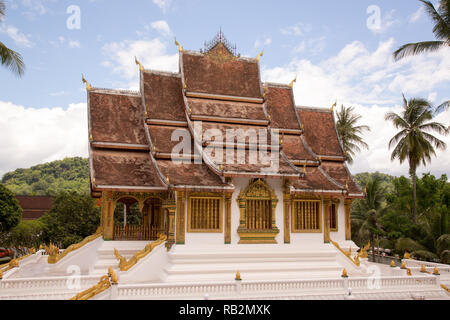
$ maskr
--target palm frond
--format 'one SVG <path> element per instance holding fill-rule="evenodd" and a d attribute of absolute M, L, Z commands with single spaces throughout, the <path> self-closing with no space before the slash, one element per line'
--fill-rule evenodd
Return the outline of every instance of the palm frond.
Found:
<path fill-rule="evenodd" d="M 435 114 L 436 113 L 438 113 L 444 110 L 444 109 L 446 110 L 450 109 L 450 100 L 446 101 L 437 107 L 436 108 Z"/>
<path fill-rule="evenodd" d="M 23 75 L 25 70 L 25 66 L 21 55 L 13 50 L 8 48 L 1 42 L 0 43 L 0 54 L 1 64 L 8 68 L 15 74 L 19 76 L 19 77 Z"/>
<path fill-rule="evenodd" d="M 6 10 L 6 6 L 4 2 L 4 1 L 0 1 L 0 21 L 5 15 Z"/>
<path fill-rule="evenodd" d="M 394 52 L 393 57 L 396 62 L 408 56 L 416 55 L 425 52 L 431 52 L 436 51 L 445 46 L 447 44 L 443 41 L 424 41 L 426 42 L 411 43 L 403 45 L 399 49 Z"/>
<path fill-rule="evenodd" d="M 429 1 L 423 0 L 419 0 L 424 3 L 425 9 L 428 14 L 435 23 L 433 30 L 433 34 L 434 32 L 436 38 L 447 42 L 450 38 L 450 28 L 449 23 L 445 19 L 436 9 L 433 4 Z M 441 1 L 440 6 L 440 11 L 445 12 L 445 6 L 449 7 L 448 6 L 448 1 Z"/>

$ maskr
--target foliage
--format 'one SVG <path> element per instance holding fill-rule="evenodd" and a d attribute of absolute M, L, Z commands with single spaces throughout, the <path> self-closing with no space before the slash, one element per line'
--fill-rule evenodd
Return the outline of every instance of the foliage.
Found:
<path fill-rule="evenodd" d="M 0 238 L 1 243 L 7 246 L 11 247 L 15 247 L 38 248 L 41 243 L 42 245 L 43 239 L 44 224 L 39 218 L 38 220 L 26 221 L 21 221 L 16 227 L 12 228 L 9 232 L 1 233 Z"/>
<path fill-rule="evenodd" d="M 442 252 L 440 256 L 441 263 L 450 264 L 450 250 L 446 250 Z"/>
<path fill-rule="evenodd" d="M 9 68 L 12 72 L 18 76 L 22 76 L 25 70 L 25 66 L 21 55 L 17 52 L 9 48 L 4 44 L 0 40 L 0 63 L 7 68 Z M 0 1 L 0 23 L 5 15 L 6 7 L 4 1 Z"/>
<path fill-rule="evenodd" d="M 411 253 L 415 251 L 419 251 L 424 250 L 426 249 L 421 245 L 412 239 L 408 238 L 402 238 L 398 239 L 395 245 L 395 249 L 399 254 L 403 256 L 404 253 L 407 252 Z"/>
<path fill-rule="evenodd" d="M 437 254 L 442 255 L 443 252 L 450 250 L 450 234 L 445 234 L 438 238 L 437 243 Z"/>
<path fill-rule="evenodd" d="M 412 178 L 413 194 L 413 208 L 414 222 L 417 223 L 416 175 L 416 171 L 419 165 L 423 164 L 424 166 L 431 161 L 431 156 L 436 156 L 435 149 L 445 150 L 446 143 L 432 135 L 428 132 L 434 131 L 442 135 L 447 135 L 450 129 L 441 123 L 432 121 L 434 116 L 432 112 L 432 107 L 430 102 L 424 99 L 418 98 L 413 98 L 408 101 L 403 95 L 403 109 L 400 115 L 393 112 L 389 112 L 385 115 L 385 119 L 392 122 L 395 127 L 400 130 L 389 142 L 389 149 L 393 148 L 391 156 L 392 161 L 397 159 L 402 163 L 408 160 L 409 168 L 409 172 Z"/>
<path fill-rule="evenodd" d="M 20 206 L 18 201 L 12 192 L 2 184 L 0 184 L 0 232 L 6 232 L 16 226 L 20 222 L 22 215 L 22 209 Z"/>
<path fill-rule="evenodd" d="M 429 251 L 423 250 L 416 250 L 418 251 L 413 251 L 411 254 L 412 257 L 419 260 L 422 260 L 434 262 L 439 260 L 439 257 L 435 254 Z"/>
<path fill-rule="evenodd" d="M 12 172 L 7 173 L 3 176 L 2 181 L 7 187 L 17 195 L 49 195 L 54 196 L 62 191 L 84 193 L 89 193 L 89 170 L 88 159 L 78 157 L 74 157 L 34 166 L 28 169 L 18 169 Z"/>
<path fill-rule="evenodd" d="M 95 207 L 95 202 L 89 195 L 85 194 L 68 193 L 62 192 L 55 199 L 54 205 L 49 213 L 40 218 L 44 225 L 44 232 L 43 239 L 45 243 L 51 242 L 56 244 L 61 248 L 65 248 L 70 245 L 81 241 L 86 237 L 93 234 L 96 230 L 99 224 L 100 214 L 99 208 Z"/>
<path fill-rule="evenodd" d="M 337 114 L 338 119 L 336 123 L 336 127 L 337 131 L 342 143 L 344 151 L 348 159 L 348 163 L 353 163 L 353 157 L 355 154 L 355 152 L 361 152 L 361 147 L 367 149 L 369 148 L 367 144 L 362 140 L 361 134 L 365 131 L 370 131 L 369 127 L 365 125 L 355 125 L 363 116 L 354 113 L 354 108 L 352 107 L 347 108 L 342 105 L 341 108 Z"/>
<path fill-rule="evenodd" d="M 134 203 L 129 207 L 129 211 L 127 214 L 127 225 L 141 225 L 142 223 L 142 215 L 139 210 L 138 204 Z M 122 202 L 118 202 L 115 209 L 114 214 L 114 220 L 116 225 L 123 225 L 124 217 L 124 205 Z"/>

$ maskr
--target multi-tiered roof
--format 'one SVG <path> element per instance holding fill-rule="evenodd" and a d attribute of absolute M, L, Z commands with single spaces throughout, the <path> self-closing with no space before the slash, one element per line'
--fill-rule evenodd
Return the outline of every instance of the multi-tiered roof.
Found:
<path fill-rule="evenodd" d="M 237 55 L 235 47 L 231 46 L 221 34 L 217 41 L 210 42 L 201 52 L 186 51 L 179 45 L 179 73 L 171 73 L 147 70 L 136 60 L 140 67 L 140 92 L 134 92 L 93 88 L 88 86 L 91 191 L 94 196 L 100 196 L 101 191 L 145 192 L 170 190 L 213 191 L 234 192 L 234 186 L 231 177 L 263 177 L 283 178 L 290 181 L 290 193 L 310 193 L 343 196 L 351 198 L 364 196 L 362 192 L 352 179 L 345 163 L 346 159 L 336 131 L 334 116 L 331 110 L 295 106 L 292 85 L 261 83 L 259 58 L 245 58 Z M 267 145 L 269 156 L 272 152 L 279 153 L 279 165 L 277 170 L 269 170 L 270 164 L 249 161 L 249 151 L 253 146 L 249 139 L 243 144 L 236 140 L 226 145 L 228 149 L 245 150 L 245 163 L 225 161 L 226 151 L 223 152 L 224 162 L 203 151 L 208 145 L 223 146 L 224 142 L 216 141 L 204 133 L 209 129 L 216 129 L 226 137 L 228 129 L 254 130 L 265 133 L 269 137 Z M 173 162 L 172 149 L 179 141 L 171 141 L 175 130 L 176 137 L 184 136 L 192 140 L 191 154 L 176 155 Z M 279 144 L 271 145 L 269 140 L 277 128 L 281 139 Z M 202 121 L 201 131 L 194 128 L 197 121 Z"/>

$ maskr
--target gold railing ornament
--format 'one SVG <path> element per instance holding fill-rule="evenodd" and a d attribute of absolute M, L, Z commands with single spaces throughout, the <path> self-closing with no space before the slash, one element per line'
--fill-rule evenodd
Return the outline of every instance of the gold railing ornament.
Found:
<path fill-rule="evenodd" d="M 361 249 L 359 255 L 360 258 L 368 258 L 368 251 L 370 247 L 370 242 L 369 240 L 368 244 Z"/>
<path fill-rule="evenodd" d="M 167 240 L 167 235 L 163 234 L 161 234 L 160 236 L 159 234 L 159 239 L 146 245 L 146 247 L 142 250 L 136 253 L 128 260 L 119 254 L 118 250 L 114 248 L 114 253 L 116 257 L 119 261 L 119 265 L 118 266 L 121 272 L 122 271 L 127 271 L 131 268 L 140 260 L 149 254 L 153 249 L 162 244 Z"/>
<path fill-rule="evenodd" d="M 411 259 L 411 256 L 409 252 L 405 252 L 404 255 L 404 259 Z"/>
<path fill-rule="evenodd" d="M 357 266 L 359 267 L 360 265 L 360 263 L 358 255 L 356 255 L 353 259 L 350 254 L 350 253 L 346 251 L 341 248 L 340 247 L 338 243 L 332 240 L 330 240 L 333 245 L 342 253 L 351 261 Z"/>
<path fill-rule="evenodd" d="M 437 267 L 435 267 L 433 271 L 433 275 L 440 275 L 439 271 Z"/>
<path fill-rule="evenodd" d="M 407 267 L 406 272 L 408 276 L 412 276 L 411 269 L 408 268 Z"/>
<path fill-rule="evenodd" d="M 427 271 L 425 265 L 424 266 L 422 263 L 420 272 L 422 273 L 426 273 Z"/>
<path fill-rule="evenodd" d="M 448 288 L 443 284 L 440 285 L 442 289 L 447 290 L 445 291 L 450 292 L 450 289 Z"/>
<path fill-rule="evenodd" d="M 405 262 L 402 261 L 401 265 L 401 269 L 406 269 L 406 265 Z"/>
<path fill-rule="evenodd" d="M 394 261 L 395 260 L 391 260 L 390 267 L 394 268 L 395 266 L 396 268 L 396 265 Z"/>
<path fill-rule="evenodd" d="M 346 269 L 344 267 L 341 277 L 344 278 L 348 278 L 348 274 Z"/>
<path fill-rule="evenodd" d="M 236 282 L 237 281 L 241 281 L 242 280 L 241 277 L 240 273 L 238 270 L 235 277 Z"/>
<path fill-rule="evenodd" d="M 62 259 L 68 254 L 82 247 L 86 244 L 102 236 L 102 231 L 101 227 L 98 227 L 98 228 L 94 234 L 85 238 L 85 239 L 80 242 L 76 244 L 71 245 L 61 253 L 59 253 L 59 249 L 56 245 L 50 244 L 50 247 L 45 246 L 45 249 L 49 256 L 48 259 L 48 263 L 50 264 L 54 264 L 56 263 Z"/>
<path fill-rule="evenodd" d="M 108 269 L 108 276 L 110 277 L 112 285 L 113 284 L 118 284 L 118 279 L 117 275 L 111 266 Z"/>
<path fill-rule="evenodd" d="M 0 268 L 0 280 L 4 279 L 3 278 L 3 272 Z"/>
<path fill-rule="evenodd" d="M 111 284 L 109 278 L 105 275 L 101 277 L 99 282 L 95 285 L 88 289 L 76 295 L 69 300 L 88 300 L 93 297 L 103 292 L 109 288 L 110 288 Z"/>

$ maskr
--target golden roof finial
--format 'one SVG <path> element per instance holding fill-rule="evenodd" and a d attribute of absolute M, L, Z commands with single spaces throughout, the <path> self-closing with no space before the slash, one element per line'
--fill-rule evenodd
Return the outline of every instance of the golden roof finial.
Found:
<path fill-rule="evenodd" d="M 282 133 L 282 136 L 280 141 L 280 145 L 282 145 L 284 140 L 284 133 Z"/>
<path fill-rule="evenodd" d="M 179 52 L 183 52 L 183 48 L 180 44 L 176 39 L 176 36 L 175 38 L 175 45 L 177 45 L 179 49 Z"/>
<path fill-rule="evenodd" d="M 82 75 L 82 82 L 86 84 L 86 90 L 89 91 L 93 88 L 92 87 L 89 82 L 85 79 L 83 73 Z"/>
<path fill-rule="evenodd" d="M 303 174 L 306 175 L 306 161 L 303 167 Z"/>
<path fill-rule="evenodd" d="M 168 176 L 166 178 L 166 183 L 169 184 L 170 184 L 170 180 Z"/>
<path fill-rule="evenodd" d="M 295 77 L 290 83 L 289 85 L 291 89 L 292 87 L 293 89 L 294 82 L 295 84 L 297 80 L 297 76 L 295 76 Z"/>
<path fill-rule="evenodd" d="M 241 277 L 240 273 L 238 270 L 235 277 L 236 282 L 237 281 L 241 281 L 242 280 Z"/>
<path fill-rule="evenodd" d="M 135 55 L 135 61 L 136 65 L 140 66 L 139 67 L 139 70 L 142 71 L 144 70 L 144 68 L 141 62 L 140 63 L 136 56 Z"/>
<path fill-rule="evenodd" d="M 345 190 L 347 190 L 348 192 L 349 188 L 348 184 L 348 180 L 347 178 L 345 186 Z"/>
<path fill-rule="evenodd" d="M 332 113 L 334 110 L 334 109 L 337 105 L 337 99 L 334 104 L 332 106 L 330 110 Z"/>
<path fill-rule="evenodd" d="M 264 50 L 262 50 L 261 53 L 260 52 L 256 58 L 257 62 L 259 62 L 261 57 L 264 55 Z"/>
<path fill-rule="evenodd" d="M 224 169 L 223 164 L 220 164 L 219 166 L 219 170 L 222 171 L 223 171 L 223 167 Z"/>

